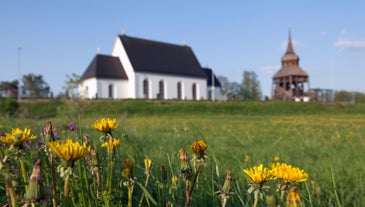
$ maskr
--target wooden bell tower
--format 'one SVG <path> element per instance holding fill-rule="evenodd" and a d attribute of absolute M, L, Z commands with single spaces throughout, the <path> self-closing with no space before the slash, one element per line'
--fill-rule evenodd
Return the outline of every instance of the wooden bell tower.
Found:
<path fill-rule="evenodd" d="M 281 69 L 273 76 L 272 91 L 272 100 L 286 100 L 305 101 L 309 101 L 310 94 L 309 76 L 299 65 L 299 57 L 295 54 L 292 43 L 290 29 L 289 32 L 289 36 L 287 48 L 286 52 L 281 59 L 282 65 Z"/>

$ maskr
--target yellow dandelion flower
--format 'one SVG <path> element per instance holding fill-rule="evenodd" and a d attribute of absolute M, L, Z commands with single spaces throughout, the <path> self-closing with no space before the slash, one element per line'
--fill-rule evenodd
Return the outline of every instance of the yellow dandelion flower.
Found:
<path fill-rule="evenodd" d="M 292 167 L 292 166 L 285 163 L 274 163 L 276 164 L 271 164 L 270 174 L 275 177 L 275 178 L 280 179 L 285 183 L 298 182 L 303 182 L 307 180 L 308 176 L 308 175 L 305 171 L 300 169 L 296 167 Z"/>
<path fill-rule="evenodd" d="M 0 141 L 4 143 L 6 147 L 7 146 L 14 145 L 19 145 L 27 141 L 35 139 L 36 137 L 35 135 L 31 135 L 30 133 L 30 129 L 26 128 L 23 130 L 22 130 L 18 128 L 13 128 L 11 133 L 6 133 L 5 136 L 0 136 Z"/>
<path fill-rule="evenodd" d="M 265 183 L 265 182 L 270 180 L 274 180 L 274 179 L 271 175 L 269 169 L 265 167 L 264 169 L 263 164 L 261 164 L 259 165 L 249 169 L 244 169 L 243 171 L 248 177 L 250 181 L 257 184 L 261 184 Z"/>
<path fill-rule="evenodd" d="M 88 150 L 85 143 L 81 146 L 79 142 L 74 142 L 70 139 L 66 139 L 68 140 L 50 142 L 49 145 L 50 149 L 69 166 L 70 165 L 72 165 L 74 161 L 82 158 L 85 157 Z"/>
<path fill-rule="evenodd" d="M 103 118 L 100 120 L 96 120 L 94 124 L 93 123 L 93 128 L 101 132 L 108 133 L 110 133 L 112 129 L 117 127 L 118 125 L 118 121 L 117 123 L 116 119 Z"/>
<path fill-rule="evenodd" d="M 101 146 L 104 147 L 108 148 L 112 151 L 120 144 L 120 140 L 116 138 L 112 139 L 109 139 L 109 141 L 103 143 Z"/>
<path fill-rule="evenodd" d="M 194 141 L 194 142 L 190 147 L 193 152 L 200 157 L 205 155 L 205 151 L 207 147 L 207 145 L 204 140 L 196 140 L 198 141 Z"/>

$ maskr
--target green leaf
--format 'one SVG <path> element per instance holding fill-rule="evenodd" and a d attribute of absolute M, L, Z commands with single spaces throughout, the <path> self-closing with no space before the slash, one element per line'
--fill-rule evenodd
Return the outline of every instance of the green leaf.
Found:
<path fill-rule="evenodd" d="M 136 182 L 138 185 L 142 190 L 148 200 L 149 200 L 155 205 L 157 205 L 157 202 L 148 191 L 141 183 L 137 182 Z"/>

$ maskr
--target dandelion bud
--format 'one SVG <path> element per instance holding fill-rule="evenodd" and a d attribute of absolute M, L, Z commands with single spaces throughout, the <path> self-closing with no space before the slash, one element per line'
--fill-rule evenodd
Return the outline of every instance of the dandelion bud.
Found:
<path fill-rule="evenodd" d="M 266 195 L 266 201 L 267 207 L 276 207 L 277 205 L 277 203 L 275 195 L 274 195 L 270 193 Z"/>
<path fill-rule="evenodd" d="M 144 158 L 144 164 L 146 171 L 150 171 L 150 170 L 152 163 L 151 159 L 146 158 L 145 160 Z"/>
<path fill-rule="evenodd" d="M 125 179 L 130 180 L 128 179 L 132 178 L 133 171 L 134 165 L 134 164 L 133 160 L 129 158 L 125 159 L 122 163 L 122 175 Z"/>
<path fill-rule="evenodd" d="M 222 190 L 223 193 L 228 194 L 230 190 L 231 186 L 232 179 L 231 176 L 231 172 L 230 170 L 226 170 L 226 175 L 224 184 Z"/>
<path fill-rule="evenodd" d="M 180 169 L 182 174 L 185 179 L 189 177 L 192 173 L 192 171 L 191 167 L 189 163 L 189 160 L 188 155 L 185 149 L 181 149 L 179 152 L 180 156 L 180 162 L 181 166 Z"/>
<path fill-rule="evenodd" d="M 302 207 L 302 203 L 300 199 L 300 196 L 298 192 L 298 187 L 296 186 L 292 186 L 289 191 L 286 202 L 286 206 L 289 207 Z"/>
<path fill-rule="evenodd" d="M 173 190 L 177 190 L 177 185 L 178 177 L 176 176 L 172 176 L 171 181 L 171 189 Z"/>
<path fill-rule="evenodd" d="M 25 195 L 25 200 L 28 202 L 33 202 L 38 201 L 42 198 L 41 187 L 41 160 L 37 160 L 33 168 L 29 183 L 29 187 Z"/>
<path fill-rule="evenodd" d="M 49 120 L 49 123 L 48 121 L 44 130 L 45 139 L 47 146 L 49 142 L 55 141 L 55 137 L 54 136 L 52 126 L 52 124 Z"/>

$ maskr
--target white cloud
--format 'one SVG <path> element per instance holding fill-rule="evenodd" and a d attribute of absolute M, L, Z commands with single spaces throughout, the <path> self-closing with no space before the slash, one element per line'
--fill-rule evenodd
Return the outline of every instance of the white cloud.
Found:
<path fill-rule="evenodd" d="M 340 39 L 335 42 L 334 42 L 333 46 L 340 49 L 340 50 L 345 49 L 365 49 L 365 41 L 354 40 L 344 39 Z"/>
<path fill-rule="evenodd" d="M 265 66 L 258 69 L 258 70 L 263 72 L 267 74 L 274 74 L 276 72 L 280 69 L 280 66 L 278 65 L 276 66 Z"/>

